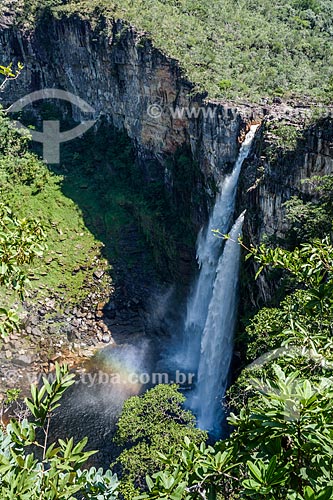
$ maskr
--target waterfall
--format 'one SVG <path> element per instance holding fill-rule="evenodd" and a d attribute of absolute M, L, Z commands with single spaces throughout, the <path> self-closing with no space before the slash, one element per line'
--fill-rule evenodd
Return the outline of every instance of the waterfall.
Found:
<path fill-rule="evenodd" d="M 208 430 L 212 433 L 218 435 L 221 425 L 221 420 L 223 414 L 221 400 L 224 395 L 227 386 L 229 369 L 233 351 L 233 336 L 237 315 L 237 289 L 239 269 L 240 246 L 237 240 L 241 233 L 245 211 L 238 218 L 231 230 L 230 237 L 226 242 L 224 250 L 218 262 L 212 297 L 210 302 L 201 342 L 201 353 L 198 371 L 198 379 L 192 403 L 193 407 L 197 414 L 198 427 Z"/>
<path fill-rule="evenodd" d="M 220 187 L 220 191 L 217 197 L 213 211 L 206 229 L 200 231 L 197 243 L 197 258 L 200 270 L 199 276 L 193 293 L 188 301 L 187 308 L 183 339 L 183 344 L 180 354 L 179 360 L 185 370 L 197 371 L 200 357 L 200 348 L 201 338 L 206 322 L 209 305 L 212 297 L 213 287 L 218 263 L 221 252 L 223 241 L 215 236 L 212 232 L 213 229 L 219 229 L 222 233 L 226 233 L 230 229 L 234 213 L 235 201 L 238 180 L 242 164 L 245 159 L 249 154 L 255 133 L 259 125 L 253 125 L 242 144 L 237 161 L 231 174 L 226 177 Z"/>
<path fill-rule="evenodd" d="M 238 271 L 240 250 L 237 239 L 241 231 L 244 218 L 244 212 L 237 220 L 231 230 L 231 239 L 227 240 L 223 248 L 223 240 L 215 236 L 212 230 L 217 228 L 223 233 L 227 233 L 232 225 L 233 220 L 238 180 L 243 162 L 249 154 L 258 125 L 253 125 L 248 133 L 242 145 L 232 173 L 225 178 L 220 188 L 207 228 L 199 233 L 197 244 L 197 255 L 200 271 L 196 285 L 193 292 L 188 301 L 182 348 L 179 360 L 185 370 L 195 371 L 198 375 L 196 388 L 189 398 L 188 403 L 191 409 L 197 414 L 199 427 L 211 431 L 217 435 L 221 424 L 222 412 L 221 400 L 226 388 L 233 347 L 233 338 L 237 309 L 237 293 Z"/>

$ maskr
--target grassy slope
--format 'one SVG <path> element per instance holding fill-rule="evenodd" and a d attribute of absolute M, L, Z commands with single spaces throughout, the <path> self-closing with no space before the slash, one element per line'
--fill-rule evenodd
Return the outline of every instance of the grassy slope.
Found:
<path fill-rule="evenodd" d="M 64 295 L 66 302 L 69 300 L 78 301 L 88 292 L 82 287 L 87 276 L 82 270 L 75 272 L 79 267 L 90 267 L 94 256 L 99 253 L 100 244 L 85 226 L 82 214 L 73 201 L 64 196 L 61 189 L 61 176 L 49 176 L 41 192 L 32 195 L 32 187 L 16 184 L 12 190 L 8 190 L 7 194 L 11 206 L 19 216 L 38 218 L 47 226 L 47 241 L 48 249 L 45 253 L 44 258 L 35 263 L 33 280 L 35 281 L 34 288 L 39 287 L 42 294 L 44 289 L 58 292 Z"/>
<path fill-rule="evenodd" d="M 30 277 L 32 290 L 38 290 L 38 297 L 56 294 L 62 301 L 65 307 L 69 302 L 77 303 L 89 293 L 89 289 L 84 286 L 85 281 L 92 277 L 93 269 L 93 258 L 100 254 L 101 244 L 85 226 L 83 216 L 73 201 L 64 196 L 61 187 L 62 177 L 48 174 L 44 185 L 39 193 L 34 194 L 34 187 L 18 183 L 6 184 L 6 194 L 3 201 L 7 202 L 17 215 L 41 220 L 46 227 L 48 249 L 42 258 L 35 261 L 33 267 L 34 272 Z M 7 293 L 7 303 L 17 297 Z"/>
<path fill-rule="evenodd" d="M 327 102 L 333 98 L 333 3 L 329 0 L 237 0 L 144 0 L 115 2 L 111 0 L 71 0 L 67 6 L 56 7 L 57 11 L 92 13 L 96 7 L 99 14 L 102 10 L 115 18 L 122 18 L 149 32 L 157 47 L 179 60 L 187 75 L 202 90 L 208 90 L 210 97 L 234 99 L 249 98 L 253 100 L 269 96 L 307 96 Z M 64 3 L 60 0 L 50 0 L 55 4 Z M 32 0 L 25 0 L 31 9 Z"/>
<path fill-rule="evenodd" d="M 116 198 L 109 208 L 110 221 L 99 231 L 92 231 L 98 224 L 103 207 L 95 185 L 84 174 L 80 175 L 78 167 L 64 176 L 49 172 L 46 166 L 33 155 L 26 153 L 26 147 L 15 133 L 8 135 L 8 121 L 0 117 L 0 129 L 4 138 L 3 143 L 8 144 L 9 154 L 1 149 L 2 144 L 0 139 L 0 189 L 1 201 L 9 205 L 17 216 L 39 219 L 46 228 L 48 249 L 41 258 L 34 261 L 33 272 L 30 277 L 32 289 L 38 292 L 37 297 L 55 295 L 61 300 L 64 307 L 69 303 L 79 303 L 91 290 L 91 284 L 96 266 L 95 258 L 104 255 L 105 234 L 108 235 L 109 249 L 115 248 L 111 243 L 122 226 L 130 221 L 130 216 L 119 204 Z M 4 289 L 0 289 L 2 299 L 6 296 L 6 306 L 18 297 Z M 90 225 L 87 224 L 87 209 L 90 210 Z M 112 250 L 109 250 L 107 257 L 112 257 Z M 112 224 L 112 231 L 108 230 Z"/>
<path fill-rule="evenodd" d="M 33 289 L 38 291 L 38 297 L 56 295 L 63 304 L 80 302 L 91 290 L 96 261 L 102 255 L 107 268 L 107 261 L 112 276 L 119 270 L 132 269 L 142 276 L 156 268 L 160 276 L 169 279 L 177 270 L 177 244 L 193 245 L 195 236 L 191 222 L 190 204 L 185 195 L 179 202 L 183 208 L 180 217 L 174 207 L 174 199 L 168 199 L 162 182 L 145 182 L 141 171 L 135 162 L 134 152 L 131 143 L 125 134 L 109 126 L 101 125 L 97 135 L 90 131 L 83 137 L 61 147 L 61 164 L 53 173 L 34 155 L 27 151 L 28 146 L 10 126 L 8 120 L 0 115 L 0 200 L 9 205 L 17 216 L 39 219 L 46 228 L 48 249 L 43 258 L 35 261 L 31 278 Z M 183 193 L 183 182 L 197 184 L 197 173 L 192 163 L 186 156 L 176 155 L 172 166 L 177 171 L 176 195 Z M 15 298 L 7 293 L 7 306 Z M 116 261 L 117 270 L 111 267 Z M 0 290 L 0 296 L 7 292 Z M 200 196 L 196 203 L 201 204 Z"/>

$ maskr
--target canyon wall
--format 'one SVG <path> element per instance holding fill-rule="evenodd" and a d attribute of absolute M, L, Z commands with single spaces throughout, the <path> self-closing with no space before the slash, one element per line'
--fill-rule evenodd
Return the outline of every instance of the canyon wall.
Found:
<path fill-rule="evenodd" d="M 328 117 L 315 121 L 311 121 L 306 109 L 301 112 L 289 111 L 287 115 L 274 115 L 267 116 L 257 136 L 252 156 L 244 166 L 239 187 L 238 210 L 247 209 L 247 214 L 244 232 L 247 243 L 258 244 L 263 241 L 271 242 L 275 244 L 286 245 L 285 240 L 291 225 L 286 215 L 286 208 L 284 204 L 292 197 L 298 197 L 305 202 L 311 201 L 317 204 L 320 200 L 320 193 L 313 184 L 304 181 L 314 176 L 333 175 L 333 121 L 328 108 Z M 246 294 L 251 290 L 251 302 L 255 307 L 269 302 L 274 294 L 276 284 L 261 275 L 258 281 L 258 287 L 246 286 Z M 285 139 L 283 146 L 277 133 L 282 129 L 293 136 L 289 139 Z M 248 270 L 253 279 L 256 270 L 253 264 L 248 265 Z"/>
<path fill-rule="evenodd" d="M 94 119 L 104 117 L 125 130 L 134 143 L 138 161 L 148 181 L 162 178 L 168 190 L 173 188 L 173 177 L 166 161 L 185 145 L 199 166 L 206 182 L 197 189 L 205 189 L 208 201 L 214 197 L 213 186 L 230 168 L 237 156 L 240 142 L 249 123 L 263 119 L 279 121 L 286 118 L 294 126 L 302 125 L 308 110 L 306 106 L 288 106 L 279 102 L 270 106 L 240 105 L 206 102 L 204 95 L 195 94 L 193 85 L 186 80 L 177 62 L 155 48 L 145 34 L 122 22 L 101 18 L 94 22 L 75 15 L 58 19 L 49 15 L 38 22 L 34 29 L 22 30 L 15 26 L 15 15 L 9 12 L 0 20 L 0 55 L 2 64 L 21 60 L 25 66 L 20 78 L 10 84 L 2 95 L 3 105 L 7 105 L 30 92 L 44 88 L 59 88 L 64 89 L 86 100 L 94 109 Z M 245 225 L 245 236 L 257 244 L 264 235 L 282 240 L 288 227 L 283 203 L 293 195 L 304 194 L 308 188 L 300 182 L 305 178 L 317 174 L 333 173 L 332 146 L 333 128 L 309 127 L 302 142 L 273 166 L 265 154 L 271 139 L 268 133 L 259 133 L 253 155 L 244 167 L 241 177 L 237 210 L 248 209 Z M 208 203 L 193 215 L 195 227 L 199 228 L 206 219 L 209 207 Z M 87 117 L 74 105 L 71 113 L 77 121 Z M 260 297 L 266 300 L 269 296 L 266 283 L 260 283 Z"/>
<path fill-rule="evenodd" d="M 267 150 L 275 140 L 264 130 L 258 137 L 254 152 L 254 161 L 248 163 L 243 170 L 242 183 L 241 189 L 243 205 L 256 211 L 257 217 L 253 224 L 251 232 L 255 242 L 262 240 L 263 236 L 273 237 L 277 240 L 283 239 L 289 226 L 285 216 L 286 212 L 284 203 L 293 196 L 309 199 L 317 199 L 318 195 L 309 184 L 302 181 L 313 176 L 320 176 L 333 174 L 333 120 L 325 120 L 320 124 L 309 125 L 302 134 L 294 149 L 283 153 L 273 162 L 267 158 Z"/>
<path fill-rule="evenodd" d="M 13 61 L 23 61 L 25 68 L 19 79 L 11 83 L 2 97 L 5 106 L 30 92 L 44 88 L 61 88 L 73 93 L 88 102 L 95 110 L 95 119 L 105 116 L 120 128 L 124 127 L 135 144 L 139 161 L 146 171 L 148 180 L 156 174 L 151 165 L 157 161 L 164 173 L 166 182 L 173 181 L 165 170 L 165 159 L 185 144 L 190 147 L 194 158 L 207 178 L 211 176 L 218 182 L 223 171 L 235 161 L 239 146 L 238 138 L 246 125 L 256 114 L 254 107 L 213 104 L 204 104 L 204 96 L 193 93 L 193 85 L 184 78 L 177 62 L 155 49 L 145 35 L 126 25 L 122 21 L 112 22 L 102 18 L 94 28 L 90 22 L 73 15 L 59 20 L 49 17 L 40 21 L 33 30 L 24 32 L 14 27 L 14 17 L 2 18 L 0 37 L 0 51 L 2 63 Z M 78 108 L 73 107 L 73 117 L 79 121 L 84 117 Z M 179 114 L 175 116 L 174 111 L 177 107 Z"/>

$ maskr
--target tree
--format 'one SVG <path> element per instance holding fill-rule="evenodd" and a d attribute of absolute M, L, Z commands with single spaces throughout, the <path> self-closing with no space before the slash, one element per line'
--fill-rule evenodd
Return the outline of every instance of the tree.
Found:
<path fill-rule="evenodd" d="M 234 455 L 238 457 L 240 464 L 237 475 L 245 478 L 242 482 L 245 496 L 256 498 L 280 499 L 305 498 L 312 489 L 316 499 L 318 494 L 323 494 L 322 498 L 331 498 L 333 473 L 332 444 L 332 409 L 331 400 L 333 392 L 332 380 L 323 377 L 317 382 L 302 378 L 297 371 L 287 374 L 277 365 L 273 365 L 274 378 L 269 379 L 264 374 L 261 379 L 254 379 L 251 383 L 258 391 L 256 395 L 249 399 L 248 403 L 238 416 L 232 415 L 229 421 L 235 428 L 226 446 L 232 446 Z"/>
<path fill-rule="evenodd" d="M 9 81 L 15 80 L 18 78 L 22 71 L 24 66 L 23 67 L 22 63 L 18 63 L 16 70 L 13 70 L 13 65 L 11 62 L 8 66 L 4 66 L 0 65 L 0 75 L 2 75 L 5 77 L 0 85 L 0 92 L 4 91 L 5 86 L 7 85 Z"/>
<path fill-rule="evenodd" d="M 135 493 L 146 488 L 145 476 L 159 470 L 162 466 L 159 453 L 168 453 L 172 446 L 176 454 L 181 451 L 184 437 L 190 438 L 192 442 L 197 444 L 206 439 L 206 433 L 195 428 L 195 419 L 191 412 L 184 409 L 182 405 L 185 400 L 184 396 L 177 390 L 177 386 L 161 384 L 148 391 L 144 395 L 132 397 L 125 402 L 117 427 L 115 442 L 124 448 L 115 463 L 120 467 L 121 477 L 120 491 L 126 499 L 132 500 Z"/>
<path fill-rule="evenodd" d="M 18 219 L 7 205 L 0 203 L 0 286 L 15 290 L 23 300 L 24 290 L 28 282 L 27 273 L 24 269 L 27 264 L 31 264 L 35 257 L 40 257 L 44 250 L 45 231 L 40 222 L 26 218 Z M 26 138 L 20 136 L 18 132 L 9 126 L 9 120 L 4 118 L 1 114 L 0 164 L 5 162 L 7 170 L 11 164 L 16 176 L 29 174 L 32 179 L 35 173 L 31 166 L 32 154 L 29 161 L 29 155 L 18 157 L 18 153 L 22 153 L 26 145 Z M 5 337 L 14 330 L 19 330 L 19 319 L 16 310 L 0 307 L 0 336 Z M 24 66 L 19 62 L 14 72 L 12 63 L 7 66 L 0 65 L 0 75 L 4 75 L 4 79 L 0 85 L 0 92 L 2 92 L 9 81 L 17 79 Z"/>
<path fill-rule="evenodd" d="M 272 249 L 264 245 L 247 249 L 258 265 L 258 274 L 267 267 L 282 269 L 293 276 L 296 290 L 282 302 L 280 308 L 266 308 L 259 312 L 251 325 L 253 337 L 267 333 L 268 338 L 253 341 L 252 354 L 261 355 L 271 339 L 275 341 L 274 347 L 268 356 L 263 356 L 242 372 L 240 379 L 232 390 L 232 403 L 238 398 L 236 406 L 239 413 L 230 415 L 229 420 L 232 430 L 230 437 L 207 449 L 203 443 L 200 447 L 186 440 L 181 451 L 158 455 L 165 468 L 146 478 L 149 491 L 137 498 L 207 499 L 264 498 L 271 500 L 331 500 L 333 493 L 333 412 L 332 407 L 333 385 L 330 372 L 333 368 L 331 330 L 333 315 L 332 285 L 333 281 L 333 248 L 328 238 L 304 244 L 292 251 L 279 248 Z"/>
<path fill-rule="evenodd" d="M 247 498 L 275 500 L 328 500 L 332 499 L 333 461 L 332 430 L 333 412 L 331 401 L 333 394 L 333 385 L 331 380 L 323 378 L 317 384 L 301 378 L 296 371 L 287 375 L 276 364 L 274 368 L 275 375 L 274 379 L 263 378 L 251 381 L 259 391 L 249 400 L 238 416 L 232 414 L 228 421 L 234 429 L 229 439 L 208 447 L 203 442 L 199 447 L 186 438 L 181 451 L 173 449 L 166 455 L 159 454 L 159 458 L 164 465 L 164 470 L 147 477 L 148 492 L 136 497 L 140 499 L 155 499 L 162 498 L 175 500 L 233 498 Z"/>
<path fill-rule="evenodd" d="M 28 278 L 25 266 L 32 263 L 35 257 L 41 256 L 45 248 L 45 232 L 43 227 L 38 221 L 26 218 L 19 219 L 13 213 L 8 206 L 0 202 L 0 286 L 4 286 L 9 289 L 15 290 L 23 300 L 25 286 L 28 284 Z M 0 336 L 6 336 L 19 326 L 19 319 L 15 310 L 2 307 L 0 310 Z"/>

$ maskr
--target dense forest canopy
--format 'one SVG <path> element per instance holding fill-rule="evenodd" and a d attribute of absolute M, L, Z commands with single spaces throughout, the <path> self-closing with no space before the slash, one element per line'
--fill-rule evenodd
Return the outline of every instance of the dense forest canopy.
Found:
<path fill-rule="evenodd" d="M 125 0 L 121 1 L 97 0 L 88 1 L 82 0 L 46 0 L 42 1 L 22 0 L 21 17 L 23 23 L 32 22 L 46 8 L 52 8 L 59 14 L 76 12 L 83 16 L 106 14 L 109 18 L 122 19 L 147 32 L 157 48 L 179 61 L 187 77 L 196 84 L 198 90 L 208 91 L 210 98 L 258 100 L 262 98 L 278 96 L 293 98 L 309 97 L 329 103 L 333 94 L 333 6 L 331 0 L 278 0 L 274 2 L 267 0 L 219 0 L 215 1 L 181 0 Z"/>

